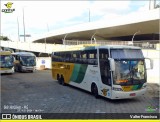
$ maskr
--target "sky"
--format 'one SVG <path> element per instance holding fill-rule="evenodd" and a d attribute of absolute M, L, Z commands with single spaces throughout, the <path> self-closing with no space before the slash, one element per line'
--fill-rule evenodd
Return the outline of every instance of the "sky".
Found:
<path fill-rule="evenodd" d="M 92 1 L 94 0 L 86 1 L 88 0 L 80 1 L 67 1 L 59 0 L 61 1 L 56 0 L 52 1 L 7 1 L 2 0 L 1 3 L 1 15 L 0 13 L 1 21 L 1 35 L 6 36 L 8 36 L 11 40 L 16 41 L 18 41 L 18 35 L 23 35 L 24 34 L 23 17 L 24 14 L 25 34 L 30 35 L 32 36 L 30 37 L 26 37 L 26 39 L 30 40 L 33 38 L 43 35 L 48 32 L 53 32 L 59 29 L 76 25 L 91 22 L 99 22 L 97 21 L 107 22 L 111 21 L 127 15 L 142 11 L 146 11 L 149 10 L 149 0 L 115 0 L 108 0 Z M 5 5 L 3 5 L 9 2 L 13 2 L 11 9 L 15 9 L 16 10 L 11 13 L 6 13 L 2 12 L 2 9 L 7 9 Z M 24 41 L 22 36 L 21 38 L 20 36 L 20 41 Z M 18 24 L 19 26 L 19 34 L 18 33 Z"/>

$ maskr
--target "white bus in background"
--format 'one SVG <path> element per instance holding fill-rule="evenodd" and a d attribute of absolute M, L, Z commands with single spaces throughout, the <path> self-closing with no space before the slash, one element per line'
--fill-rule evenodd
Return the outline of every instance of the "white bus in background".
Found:
<path fill-rule="evenodd" d="M 80 49 L 76 48 L 71 50 L 70 49 L 63 51 L 52 52 L 52 78 L 58 80 L 59 83 L 63 85 L 68 84 L 83 89 L 92 93 L 96 97 L 101 96 L 112 99 L 120 99 L 137 97 L 142 95 L 146 92 L 147 84 L 147 74 L 146 70 L 145 59 L 142 53 L 142 51 L 139 47 L 127 46 L 110 46 L 93 46 L 83 47 Z M 151 65 L 152 67 L 152 62 L 150 59 Z"/>
<path fill-rule="evenodd" d="M 24 72 L 34 72 L 36 69 L 36 57 L 33 53 L 29 52 L 16 52 L 11 54 L 15 57 L 14 67 L 15 71 Z"/>
<path fill-rule="evenodd" d="M 7 73 L 11 74 L 14 73 L 14 57 L 12 56 L 10 51 L 0 51 L 0 73 L 2 74 L 3 73 Z"/>

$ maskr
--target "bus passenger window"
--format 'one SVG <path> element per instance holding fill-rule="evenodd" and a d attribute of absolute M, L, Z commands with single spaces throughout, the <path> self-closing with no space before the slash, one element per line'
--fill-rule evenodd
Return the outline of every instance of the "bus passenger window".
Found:
<path fill-rule="evenodd" d="M 56 61 L 62 62 L 61 61 L 60 53 L 55 53 Z"/>
<path fill-rule="evenodd" d="M 79 63 L 79 53 L 74 51 L 72 54 L 71 61 L 73 63 Z"/>
<path fill-rule="evenodd" d="M 63 52 L 61 53 L 60 54 L 60 62 L 65 62 L 66 61 L 66 57 L 64 52 Z"/>
<path fill-rule="evenodd" d="M 64 57 L 65 57 L 65 61 L 68 62 L 70 62 L 71 58 L 71 56 L 70 52 L 67 52 Z"/>
<path fill-rule="evenodd" d="M 97 54 L 97 50 L 89 50 L 87 51 L 88 55 L 88 64 L 95 65 L 99 64 L 97 63 L 97 59 L 96 54 Z"/>
<path fill-rule="evenodd" d="M 87 58 L 87 53 L 84 51 L 82 51 L 81 54 L 81 63 L 84 64 L 88 63 Z"/>

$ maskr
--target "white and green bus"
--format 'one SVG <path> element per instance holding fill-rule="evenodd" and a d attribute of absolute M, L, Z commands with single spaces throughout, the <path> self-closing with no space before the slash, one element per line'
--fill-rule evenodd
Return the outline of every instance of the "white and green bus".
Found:
<path fill-rule="evenodd" d="M 0 51 L 0 74 L 7 73 L 11 74 L 14 73 L 14 57 L 12 56 L 10 51 Z"/>
<path fill-rule="evenodd" d="M 92 46 L 84 47 L 80 49 L 76 49 L 54 52 L 52 54 L 52 78 L 58 80 L 61 85 L 69 84 L 79 88 L 83 89 L 92 93 L 96 97 L 101 96 L 112 99 L 120 99 L 137 97 L 143 95 L 146 91 L 147 83 L 147 74 L 146 70 L 145 59 L 142 53 L 142 51 L 139 47 L 127 46 L 121 46 L 119 45 L 115 46 L 111 46 Z"/>

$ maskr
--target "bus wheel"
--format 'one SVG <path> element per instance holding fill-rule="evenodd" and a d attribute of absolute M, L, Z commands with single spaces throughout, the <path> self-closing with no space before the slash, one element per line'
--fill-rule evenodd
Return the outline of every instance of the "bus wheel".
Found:
<path fill-rule="evenodd" d="M 22 69 L 19 65 L 18 70 L 18 72 L 22 72 Z"/>
<path fill-rule="evenodd" d="M 17 67 L 14 67 L 14 71 L 17 72 Z"/>
<path fill-rule="evenodd" d="M 93 94 L 95 97 L 96 98 L 98 98 L 98 89 L 96 85 L 94 83 L 91 88 L 91 90 Z"/>
<path fill-rule="evenodd" d="M 63 84 L 61 82 L 60 76 L 59 78 L 59 74 L 57 74 L 57 79 L 59 84 Z"/>
<path fill-rule="evenodd" d="M 65 85 L 65 84 L 63 76 L 61 76 L 61 83 L 64 87 Z"/>

